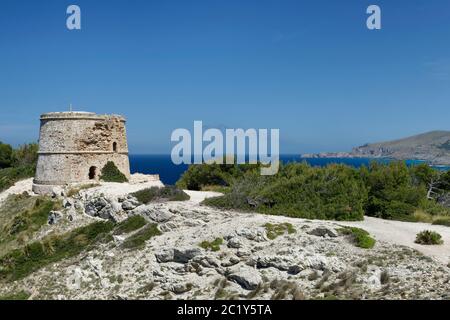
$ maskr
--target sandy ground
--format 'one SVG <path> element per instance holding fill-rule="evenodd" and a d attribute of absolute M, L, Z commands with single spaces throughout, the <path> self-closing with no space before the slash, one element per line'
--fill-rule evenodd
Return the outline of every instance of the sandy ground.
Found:
<path fill-rule="evenodd" d="M 127 195 L 143 189 L 154 187 L 162 187 L 164 186 L 161 181 L 157 180 L 158 181 L 149 181 L 138 183 L 108 183 L 102 182 L 99 186 L 84 190 L 79 193 L 90 197 L 91 196 L 103 194 L 108 197 L 118 197 Z"/>
<path fill-rule="evenodd" d="M 214 197 L 222 195 L 221 193 L 208 191 L 196 191 L 184 190 L 184 192 L 188 194 L 190 196 L 190 200 L 189 201 L 195 204 L 198 204 L 207 198 Z"/>
<path fill-rule="evenodd" d="M 365 217 L 364 221 L 352 222 L 339 222 L 340 224 L 362 228 L 369 232 L 376 239 L 382 241 L 389 242 L 394 244 L 407 246 L 413 248 L 446 264 L 450 261 L 450 227 L 434 225 L 427 223 L 406 222 L 386 220 L 370 217 Z M 440 245 L 422 245 L 414 243 L 416 234 L 424 230 L 431 230 L 439 233 L 444 241 L 444 244 Z"/>

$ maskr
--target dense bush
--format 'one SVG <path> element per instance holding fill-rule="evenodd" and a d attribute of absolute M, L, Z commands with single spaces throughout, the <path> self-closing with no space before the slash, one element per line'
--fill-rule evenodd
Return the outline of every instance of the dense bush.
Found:
<path fill-rule="evenodd" d="M 444 243 L 440 234 L 436 232 L 428 230 L 426 230 L 417 234 L 415 242 L 419 244 L 430 245 L 438 245 Z"/>
<path fill-rule="evenodd" d="M 365 214 L 386 219 L 392 219 L 408 221 L 417 221 L 422 218 L 432 222 L 434 216 L 448 216 L 450 210 L 437 202 L 430 194 L 441 194 L 438 192 L 447 192 L 447 181 L 450 181 L 450 174 L 446 172 L 440 172 L 424 164 L 409 167 L 403 162 L 392 162 L 384 164 L 374 162 L 368 167 L 363 167 L 356 169 L 343 165 L 329 165 L 325 167 L 312 167 L 304 163 L 290 163 L 286 165 L 281 165 L 278 173 L 273 176 L 261 176 L 258 170 L 241 170 L 238 174 L 234 173 L 229 181 L 230 186 L 224 196 L 206 199 L 204 204 L 216 207 L 248 211 L 253 210 L 265 213 L 276 214 L 315 219 L 360 220 Z M 206 167 L 198 171 L 190 170 L 190 180 L 195 180 L 195 173 L 207 171 Z M 209 185 L 209 181 L 204 181 L 203 185 Z M 202 178 L 206 179 L 206 175 L 202 174 Z"/>
<path fill-rule="evenodd" d="M 293 163 L 281 167 L 277 176 L 260 176 L 258 172 L 249 172 L 233 184 L 231 192 L 219 198 L 212 198 L 205 200 L 205 204 L 221 207 L 236 209 L 256 210 L 260 212 L 306 218 L 321 219 L 350 220 L 361 220 L 364 214 L 363 210 L 367 195 L 364 185 L 356 170 L 345 165 L 332 165 L 325 167 L 312 167 L 306 164 Z"/>
<path fill-rule="evenodd" d="M 6 168 L 11 166 L 12 162 L 12 158 L 13 148 L 10 146 L 12 145 L 5 144 L 0 141 L 0 169 Z"/>
<path fill-rule="evenodd" d="M 180 189 L 197 190 L 201 190 L 205 187 L 210 186 L 230 186 L 235 178 L 241 177 L 245 172 L 259 169 L 259 165 L 255 164 L 243 164 L 239 165 L 231 164 L 223 164 L 212 163 L 208 164 L 198 164 L 190 165 L 188 169 L 181 177 L 176 184 Z"/>
<path fill-rule="evenodd" d="M 121 183 L 128 182 L 128 180 L 126 177 L 117 167 L 112 161 L 108 161 L 106 165 L 102 168 L 100 179 L 106 182 L 116 182 Z"/>
<path fill-rule="evenodd" d="M 421 184 L 415 185 L 408 168 L 404 162 L 392 162 L 388 164 L 381 164 L 373 162 L 368 169 L 364 167 L 360 170 L 368 190 L 368 201 L 366 207 L 366 214 L 372 216 L 380 217 L 386 219 L 405 219 L 413 214 L 415 210 L 426 196 L 426 190 Z"/>
<path fill-rule="evenodd" d="M 141 190 L 137 192 L 130 194 L 135 197 L 136 197 L 138 201 L 144 204 L 147 204 L 153 201 L 183 201 L 191 199 L 185 192 L 181 190 L 174 186 L 166 186 L 161 188 L 157 187 L 153 187 L 146 189 Z"/>

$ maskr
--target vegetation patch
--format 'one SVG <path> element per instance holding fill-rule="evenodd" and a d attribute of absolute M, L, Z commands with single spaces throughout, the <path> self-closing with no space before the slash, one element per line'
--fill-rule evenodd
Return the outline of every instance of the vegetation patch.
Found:
<path fill-rule="evenodd" d="M 114 162 L 110 161 L 108 161 L 106 165 L 102 169 L 100 178 L 102 181 L 109 182 L 114 182 L 121 183 L 128 182 L 128 180 L 124 174 L 118 169 Z"/>
<path fill-rule="evenodd" d="M 127 249 L 138 249 L 144 247 L 146 241 L 155 236 L 161 235 L 161 231 L 157 228 L 157 224 L 147 224 L 146 226 L 129 237 L 123 242 L 122 246 Z"/>
<path fill-rule="evenodd" d="M 114 223 L 109 222 L 96 222 L 86 226 L 75 229 L 63 235 L 51 235 L 44 238 L 43 240 L 34 242 L 19 249 L 15 249 L 0 258 L 0 279 L 8 281 L 14 281 L 22 278 L 49 264 L 77 255 L 83 251 L 92 249 L 94 244 L 101 242 L 107 242 L 111 240 L 110 232 L 114 229 Z"/>
<path fill-rule="evenodd" d="M 337 230 L 342 234 L 351 236 L 352 239 L 356 246 L 361 248 L 368 249 L 373 248 L 376 242 L 376 240 L 372 238 L 368 232 L 360 228 L 352 227 L 344 227 Z"/>
<path fill-rule="evenodd" d="M 367 192 L 360 177 L 355 169 L 342 165 L 332 165 L 325 167 L 312 167 L 305 163 L 291 163 L 281 166 L 278 174 L 271 176 L 261 176 L 258 170 L 249 170 L 233 181 L 230 192 L 220 197 L 206 199 L 203 204 L 215 207 L 248 211 L 256 211 L 262 213 L 311 219 L 362 220 L 364 213 L 364 205 L 367 198 Z"/>
<path fill-rule="evenodd" d="M 144 217 L 143 217 L 139 215 L 134 215 L 136 216 L 132 216 L 121 222 L 115 227 L 114 234 L 117 235 L 128 233 L 137 230 L 141 228 L 147 224 L 147 222 Z"/>
<path fill-rule="evenodd" d="M 14 217 L 9 226 L 6 227 L 6 233 L 10 236 L 15 236 L 22 232 L 32 233 L 40 229 L 41 226 L 46 224 L 48 220 L 49 213 L 56 207 L 56 203 L 51 200 L 43 198 L 37 198 L 32 209 L 31 210 L 27 210 Z"/>
<path fill-rule="evenodd" d="M 428 230 L 424 230 L 416 235 L 416 238 L 415 243 L 426 245 L 438 245 L 443 244 L 442 236 L 438 233 L 433 231 Z"/>
<path fill-rule="evenodd" d="M 151 202 L 158 201 L 185 201 L 190 199 L 189 195 L 188 195 L 183 191 L 174 186 L 166 186 L 161 188 L 157 187 L 153 187 L 136 192 L 131 194 L 132 196 L 136 197 L 138 201 L 144 204 L 147 204 Z"/>
<path fill-rule="evenodd" d="M 9 196 L 0 209 L 0 256 L 21 245 L 27 243 L 34 233 L 38 231 L 43 226 L 47 224 L 49 213 L 53 210 L 57 210 L 61 208 L 61 203 L 46 197 L 32 197 L 26 194 Z"/>
<path fill-rule="evenodd" d="M 266 223 L 264 226 L 266 230 L 267 237 L 272 240 L 286 233 L 291 234 L 295 233 L 296 231 L 292 224 L 288 223 L 284 223 L 276 224 Z"/>
<path fill-rule="evenodd" d="M 13 149 L 10 145 L 0 142 L 0 191 L 6 190 L 20 180 L 32 177 L 34 177 L 37 160 L 38 145 L 35 143 L 27 144 L 20 146 L 16 149 Z"/>
<path fill-rule="evenodd" d="M 211 242 L 207 241 L 206 240 L 201 242 L 199 245 L 202 248 L 206 250 L 215 251 L 219 251 L 220 249 L 220 245 L 224 244 L 223 243 L 223 239 L 221 238 L 217 238 Z"/>
<path fill-rule="evenodd" d="M 183 174 L 176 184 L 180 189 L 197 190 L 210 190 L 213 188 L 219 189 L 224 187 L 228 187 L 232 185 L 235 179 L 239 178 L 248 171 L 259 170 L 260 166 L 259 164 L 226 164 L 226 158 L 224 157 L 222 162 L 224 164 L 214 163 L 194 164 L 189 166 L 188 170 L 183 173 Z"/>
<path fill-rule="evenodd" d="M 199 188 L 207 188 L 221 177 L 227 191 L 223 196 L 206 199 L 203 204 L 213 207 L 243 211 L 254 211 L 262 213 L 312 219 L 352 221 L 361 220 L 366 215 L 387 219 L 406 221 L 426 221 L 431 222 L 438 216 L 450 216 L 450 209 L 444 200 L 450 192 L 450 172 L 436 170 L 425 164 L 410 166 L 400 160 L 387 163 L 372 162 L 368 167 L 355 168 L 342 164 L 332 164 L 322 167 L 313 167 L 305 163 L 295 163 L 281 164 L 278 174 L 271 176 L 261 176 L 259 171 L 254 167 L 247 167 L 240 170 L 220 165 L 210 168 L 208 164 L 198 165 L 190 170 L 177 184 Z"/>
<path fill-rule="evenodd" d="M 0 301 L 7 300 L 28 300 L 31 294 L 25 291 L 20 291 L 16 293 L 5 294 L 7 295 L 0 296 Z"/>

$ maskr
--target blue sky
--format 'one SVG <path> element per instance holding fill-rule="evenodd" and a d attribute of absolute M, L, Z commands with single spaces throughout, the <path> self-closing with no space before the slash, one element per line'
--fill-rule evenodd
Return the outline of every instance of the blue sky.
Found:
<path fill-rule="evenodd" d="M 38 139 L 39 115 L 44 112 L 66 110 L 71 102 L 78 109 L 104 113 L 120 113 L 128 118 L 128 137 L 131 153 L 167 153 L 171 151 L 170 133 L 177 128 L 193 128 L 193 120 L 202 120 L 207 127 L 254 128 L 280 128 L 281 153 L 293 153 L 346 150 L 363 143 L 402 137 L 435 129 L 450 130 L 450 2 L 446 0 L 370 0 L 321 0 L 295 1 L 273 0 L 186 0 L 182 1 L 114 0 L 44 0 L 40 1 L 2 0 L 0 4 L 0 140 L 17 145 Z M 82 13 L 82 31 L 66 30 L 66 7 L 71 4 L 80 5 Z M 382 30 L 372 32 L 366 28 L 366 8 L 372 3 L 382 8 Z"/>

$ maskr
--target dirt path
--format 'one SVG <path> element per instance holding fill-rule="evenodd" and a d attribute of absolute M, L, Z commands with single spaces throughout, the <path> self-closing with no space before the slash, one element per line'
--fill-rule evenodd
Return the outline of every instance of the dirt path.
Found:
<path fill-rule="evenodd" d="M 13 186 L 6 190 L 2 192 L 0 192 L 0 207 L 5 200 L 6 200 L 9 195 L 16 194 L 21 194 L 24 192 L 32 193 L 32 188 L 33 178 L 28 178 L 30 179 L 22 180 L 14 184 Z"/>
<path fill-rule="evenodd" d="M 366 230 L 378 240 L 406 246 L 413 248 L 428 256 L 433 257 L 446 264 L 450 262 L 450 227 L 436 225 L 432 225 L 428 223 L 420 223 L 386 220 L 370 217 L 365 217 L 364 221 L 352 222 L 340 222 L 340 224 L 362 228 Z M 414 243 L 417 233 L 418 233 L 424 230 L 430 230 L 438 232 L 442 237 L 444 244 L 440 245 L 422 245 Z"/>

